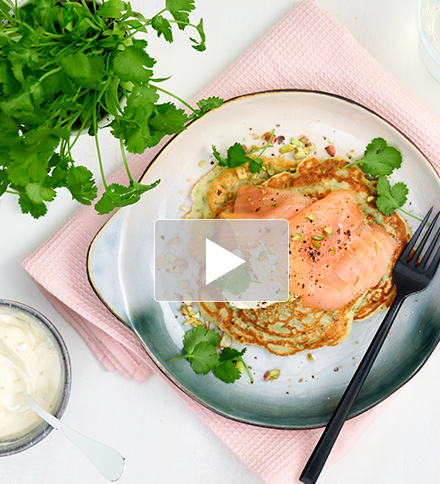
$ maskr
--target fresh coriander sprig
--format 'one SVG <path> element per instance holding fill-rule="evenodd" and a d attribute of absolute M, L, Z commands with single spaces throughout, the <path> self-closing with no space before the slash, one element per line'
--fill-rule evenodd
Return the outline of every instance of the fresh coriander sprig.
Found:
<path fill-rule="evenodd" d="M 98 195 L 93 173 L 76 162 L 72 154 L 80 133 L 86 131 L 95 138 L 100 172 L 105 191 L 95 207 L 100 214 L 138 201 L 143 193 L 155 187 L 160 181 L 145 186 L 133 180 L 127 160 L 127 153 L 141 153 L 159 143 L 165 137 L 185 130 L 187 122 L 220 105 L 222 101 L 218 98 L 199 101 L 196 109 L 158 85 L 167 79 L 155 79 L 152 73 L 157 62 L 149 53 L 147 40 L 136 38 L 137 33 L 146 34 L 153 33 L 169 42 L 173 42 L 173 26 L 181 30 L 190 29 L 198 35 L 189 37 L 192 47 L 199 52 L 206 48 L 203 20 L 195 23 L 189 19 L 195 7 L 195 0 L 164 0 L 165 7 L 151 19 L 133 11 L 130 3 L 119 0 L 85 1 L 31 0 L 19 8 L 10 0 L 0 0 L 0 47 L 0 196 L 4 193 L 17 194 L 23 212 L 38 218 L 47 212 L 47 203 L 54 200 L 58 189 L 66 188 L 79 203 L 90 205 Z M 98 140 L 98 120 L 107 117 L 111 135 L 120 140 L 121 153 L 128 178 L 127 186 L 107 183 Z M 172 102 L 161 102 L 159 93 L 171 96 Z M 190 114 L 174 105 L 175 100 L 187 108 Z"/>
<path fill-rule="evenodd" d="M 247 349 L 245 348 L 241 351 L 230 348 L 225 348 L 221 349 L 220 354 L 217 350 L 220 340 L 220 334 L 213 329 L 207 330 L 204 325 L 199 325 L 186 332 L 183 341 L 183 346 L 186 354 L 178 355 L 169 361 L 175 361 L 181 359 L 188 359 L 192 368 L 196 373 L 207 374 L 213 369 L 216 377 L 227 383 L 233 383 L 242 376 L 237 364 L 243 365 L 248 374 L 251 384 L 254 381 L 251 372 L 242 357 Z"/>
<path fill-rule="evenodd" d="M 367 146 L 364 152 L 364 156 L 360 159 L 345 166 L 347 168 L 356 164 L 360 164 L 364 172 L 373 176 L 383 176 L 390 175 L 393 171 L 401 166 L 402 160 L 402 155 L 396 148 L 389 146 L 383 138 L 374 138 Z"/>
<path fill-rule="evenodd" d="M 405 211 L 401 207 L 407 202 L 408 188 L 402 181 L 391 186 L 387 176 L 400 167 L 402 162 L 402 155 L 396 148 L 389 146 L 383 138 L 375 138 L 367 145 L 362 158 L 345 166 L 344 168 L 359 164 L 364 172 L 372 176 L 377 177 L 377 192 L 376 207 L 385 215 L 390 215 L 398 208 L 407 215 L 420 220 L 419 218 Z"/>
<path fill-rule="evenodd" d="M 222 157 L 215 146 L 212 145 L 213 155 L 218 162 L 219 166 L 226 166 L 229 168 L 237 168 L 249 162 L 249 171 L 252 173 L 257 173 L 261 171 L 263 164 L 262 155 L 268 148 L 273 147 L 271 141 L 274 135 L 274 130 L 273 130 L 266 144 L 261 147 L 257 147 L 247 151 L 244 149 L 243 145 L 238 142 L 228 148 L 226 157 Z M 258 153 L 257 157 L 251 157 L 254 153 Z"/>

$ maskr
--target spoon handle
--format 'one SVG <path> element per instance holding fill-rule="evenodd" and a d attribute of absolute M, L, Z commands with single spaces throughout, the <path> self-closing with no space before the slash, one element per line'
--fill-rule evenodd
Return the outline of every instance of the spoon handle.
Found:
<path fill-rule="evenodd" d="M 32 410 L 55 429 L 61 432 L 66 437 L 74 443 L 95 466 L 105 478 L 113 482 L 118 480 L 121 476 L 124 470 L 125 460 L 116 450 L 81 434 L 69 427 L 44 409 L 28 394 L 27 397 L 27 404 Z"/>

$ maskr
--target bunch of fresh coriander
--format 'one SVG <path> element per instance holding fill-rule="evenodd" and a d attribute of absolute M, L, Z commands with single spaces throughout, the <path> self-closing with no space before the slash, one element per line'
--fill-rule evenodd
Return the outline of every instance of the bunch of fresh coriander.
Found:
<path fill-rule="evenodd" d="M 166 0 L 164 9 L 149 19 L 132 10 L 130 3 L 119 0 L 30 0 L 19 7 L 10 0 L 0 0 L 0 135 L 0 196 L 6 192 L 16 194 L 22 211 L 38 218 L 47 212 L 47 202 L 54 201 L 58 188 L 66 188 L 77 202 L 88 205 L 97 198 L 97 188 L 93 173 L 72 158 L 72 149 L 81 132 L 87 131 L 95 140 L 101 175 L 105 190 L 95 207 L 102 215 L 114 209 L 137 202 L 143 193 L 157 185 L 159 180 L 150 185 L 140 184 L 132 178 L 127 160 L 127 152 L 140 153 L 158 144 L 163 137 L 184 131 L 187 122 L 220 105 L 222 101 L 216 97 L 200 101 L 196 110 L 158 85 L 165 79 L 154 79 L 152 70 L 156 62 L 148 53 L 148 41 L 134 37 L 139 33 L 161 36 L 168 42 L 173 42 L 173 27 L 183 30 L 191 28 L 195 35 L 189 38 L 193 48 L 199 51 L 205 50 L 205 36 L 202 19 L 196 24 L 190 22 L 190 13 L 195 9 L 194 0 Z M 98 135 L 100 120 L 107 118 L 113 136 L 119 140 L 123 160 L 128 176 L 128 186 L 106 183 Z M 172 102 L 159 103 L 161 91 L 186 107 L 192 112 L 189 116 Z"/>

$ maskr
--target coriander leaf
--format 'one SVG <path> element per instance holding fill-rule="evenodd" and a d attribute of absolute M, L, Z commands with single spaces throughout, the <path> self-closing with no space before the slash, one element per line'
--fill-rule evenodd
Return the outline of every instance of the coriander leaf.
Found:
<path fill-rule="evenodd" d="M 22 90 L 18 93 L 10 96 L 0 103 L 0 107 L 6 115 L 18 120 L 22 123 L 27 123 L 33 125 L 40 125 L 44 123 L 46 117 L 43 111 L 39 107 L 37 103 L 35 103 L 30 91 L 24 91 Z"/>
<path fill-rule="evenodd" d="M 187 119 L 192 120 L 197 119 L 201 117 L 209 111 L 215 109 L 219 107 L 223 104 L 223 99 L 216 97 L 210 97 L 206 99 L 203 99 L 197 102 L 198 110 L 194 110 Z"/>
<path fill-rule="evenodd" d="M 258 173 L 260 172 L 263 165 L 263 160 L 259 157 L 253 158 L 249 165 L 249 171 L 252 173 Z"/>
<path fill-rule="evenodd" d="M 227 158 L 222 158 L 219 154 L 216 148 L 213 145 L 213 154 L 219 163 L 220 166 L 226 166 L 229 168 L 235 168 L 240 166 L 252 160 L 247 156 L 245 151 L 242 145 L 237 141 L 236 143 L 227 149 Z"/>
<path fill-rule="evenodd" d="M 95 204 L 95 210 L 101 215 L 107 214 L 111 212 L 115 207 L 114 201 L 108 192 L 104 192 L 101 197 L 99 201 Z"/>
<path fill-rule="evenodd" d="M 166 8 L 171 14 L 178 23 L 179 21 L 179 28 L 182 29 L 189 23 L 189 13 L 195 9 L 194 0 L 166 0 Z"/>
<path fill-rule="evenodd" d="M 12 72 L 9 62 L 5 59 L 0 59 L 0 87 L 2 86 L 3 95 L 6 96 L 17 93 L 20 88 L 20 83 L 16 79 Z"/>
<path fill-rule="evenodd" d="M 227 166 L 227 158 L 222 158 L 217 149 L 214 145 L 212 145 L 212 149 L 214 158 L 217 160 L 220 166 Z"/>
<path fill-rule="evenodd" d="M 97 192 L 97 188 L 94 181 L 92 172 L 83 166 L 72 166 L 67 170 L 65 179 L 66 185 L 72 196 L 72 198 L 85 205 L 90 205 L 92 200 L 96 199 Z"/>
<path fill-rule="evenodd" d="M 395 148 L 387 145 L 387 142 L 382 138 L 374 138 L 366 148 L 363 158 L 359 161 L 364 172 L 374 176 L 381 176 L 390 175 L 394 169 L 400 168 L 402 161 L 402 157 L 400 152 Z"/>
<path fill-rule="evenodd" d="M 101 214 L 105 214 L 111 212 L 114 208 L 127 206 L 136 203 L 144 192 L 153 188 L 159 184 L 160 180 L 158 180 L 150 185 L 143 185 L 133 181 L 129 186 L 125 186 L 115 183 L 107 186 L 106 189 L 101 198 L 95 205 L 97 212 Z"/>
<path fill-rule="evenodd" d="M 157 36 L 160 37 L 162 34 L 167 42 L 173 42 L 173 35 L 171 26 L 169 21 L 161 15 L 157 15 L 152 18 L 151 25 L 153 29 L 157 32 Z"/>
<path fill-rule="evenodd" d="M 30 200 L 35 204 L 41 204 L 45 201 L 51 201 L 55 198 L 56 194 L 55 190 L 51 188 L 44 187 L 37 183 L 33 182 L 27 184 L 25 188 L 26 193 Z"/>
<path fill-rule="evenodd" d="M 237 142 L 229 148 L 227 152 L 228 166 L 229 168 L 233 168 L 241 166 L 241 165 L 250 161 L 243 147 L 240 143 Z"/>
<path fill-rule="evenodd" d="M 127 99 L 127 106 L 132 107 L 142 106 L 147 104 L 151 105 L 155 104 L 158 100 L 159 96 L 155 87 L 148 85 L 136 85 L 131 92 Z"/>
<path fill-rule="evenodd" d="M 149 121 L 149 125 L 152 131 L 157 131 L 168 135 L 182 132 L 185 128 L 185 124 L 187 120 L 187 116 L 183 110 L 184 109 L 178 109 L 173 103 L 163 103 L 165 104 L 155 105 L 155 111 Z"/>
<path fill-rule="evenodd" d="M 400 182 L 391 187 L 387 177 L 381 176 L 378 181 L 377 188 L 378 197 L 376 201 L 376 205 L 381 212 L 386 215 L 390 215 L 397 209 L 403 206 L 407 200 L 408 188 L 404 183 Z"/>
<path fill-rule="evenodd" d="M 9 185 L 9 179 L 7 171 L 4 169 L 0 169 L 0 196 L 4 194 L 7 189 Z"/>
<path fill-rule="evenodd" d="M 61 138 L 68 139 L 70 134 L 68 128 L 56 128 L 52 129 L 46 126 L 41 126 L 24 134 L 23 139 L 24 143 L 27 147 L 27 151 L 30 153 L 34 153 L 47 151 L 49 152 L 55 150 L 60 142 Z"/>
<path fill-rule="evenodd" d="M 200 52 L 206 50 L 206 36 L 204 32 L 203 23 L 203 19 L 200 19 L 199 24 L 195 27 L 199 34 L 200 38 L 200 40 L 199 41 L 195 39 L 190 37 L 190 39 L 193 43 L 195 45 L 191 46 L 196 50 Z"/>
<path fill-rule="evenodd" d="M 97 11 L 97 15 L 105 19 L 110 18 L 117 19 L 121 17 L 123 12 L 126 10 L 126 3 L 120 0 L 107 0 L 102 3 L 99 7 Z"/>
<path fill-rule="evenodd" d="M 206 342 L 214 346 L 218 345 L 220 341 L 220 334 L 213 329 L 207 330 L 204 325 L 199 325 L 191 330 L 186 332 L 184 337 L 183 344 L 184 348 L 187 353 L 191 353 L 193 349 L 197 344 L 202 342 Z"/>
<path fill-rule="evenodd" d="M 191 354 L 187 356 L 193 370 L 197 373 L 207 374 L 211 370 L 217 366 L 220 358 L 216 350 L 215 346 L 208 342 L 201 342 L 195 346 Z"/>
<path fill-rule="evenodd" d="M 151 69 L 154 65 L 156 61 L 152 58 L 139 46 L 135 45 L 131 45 L 124 50 L 118 53 L 115 58 L 113 64 L 114 73 L 119 76 L 121 80 L 143 83 L 148 83 L 153 73 Z"/>
<path fill-rule="evenodd" d="M 75 53 L 61 58 L 60 62 L 66 75 L 76 84 L 81 87 L 92 89 L 99 89 L 103 84 L 105 73 L 105 66 L 104 61 L 100 55 L 87 55 L 83 53 Z"/>
<path fill-rule="evenodd" d="M 32 217 L 37 218 L 44 216 L 47 212 L 47 206 L 43 203 L 36 203 L 32 202 L 28 196 L 22 193 L 19 197 L 18 202 L 20 206 L 23 213 L 29 213 Z"/>
<path fill-rule="evenodd" d="M 178 359 L 187 358 L 195 372 L 206 374 L 218 365 L 220 360 L 220 356 L 217 352 L 216 347 L 219 343 L 220 339 L 220 335 L 214 329 L 206 330 L 205 326 L 201 325 L 186 332 L 183 343 L 186 354 L 178 356 L 170 361 Z"/>
<path fill-rule="evenodd" d="M 241 377 L 241 373 L 235 362 L 242 361 L 242 357 L 246 350 L 246 348 L 239 352 L 238 350 L 227 347 L 224 347 L 220 355 L 220 362 L 218 366 L 214 369 L 214 373 L 216 377 L 227 383 L 233 383 Z"/>

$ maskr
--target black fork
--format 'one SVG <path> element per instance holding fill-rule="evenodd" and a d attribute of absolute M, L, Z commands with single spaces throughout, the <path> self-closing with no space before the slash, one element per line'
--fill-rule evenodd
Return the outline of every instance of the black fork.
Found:
<path fill-rule="evenodd" d="M 440 212 L 435 216 L 432 222 L 427 224 L 433 209 L 431 208 L 409 242 L 396 263 L 393 271 L 393 275 L 397 290 L 397 295 L 375 335 L 340 401 L 307 463 L 299 480 L 305 484 L 312 484 L 316 482 L 357 396 L 361 389 L 385 340 L 387 335 L 404 300 L 410 295 L 424 290 L 432 280 L 439 265 L 440 257 L 440 247 L 433 253 L 440 236 L 440 227 L 436 232 L 431 242 L 427 245 L 428 240 L 439 217 Z M 414 253 L 413 249 L 425 226 L 429 226 Z M 422 258 L 420 258 L 426 245 L 426 249 Z"/>

